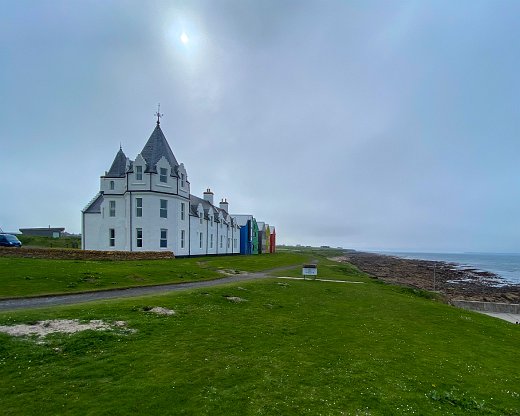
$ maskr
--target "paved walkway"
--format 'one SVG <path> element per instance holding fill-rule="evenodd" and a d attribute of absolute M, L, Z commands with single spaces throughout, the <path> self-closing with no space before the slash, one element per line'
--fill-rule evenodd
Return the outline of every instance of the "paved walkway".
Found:
<path fill-rule="evenodd" d="M 225 284 L 264 278 L 274 278 L 269 273 L 286 270 L 296 267 L 296 265 L 271 269 L 256 273 L 252 273 L 240 274 L 213 280 L 183 283 L 169 284 L 149 286 L 144 286 L 120 289 L 103 290 L 92 292 L 73 294 L 67 294 L 14 299 L 0 300 L 0 311 L 14 310 L 19 309 L 27 309 L 65 305 L 108 299 L 132 297 L 157 294 L 207 287 L 211 287 Z"/>
<path fill-rule="evenodd" d="M 479 312 L 489 316 L 504 320 L 514 324 L 520 324 L 520 314 L 503 313 L 485 312 L 480 311 L 476 311 L 474 312 Z"/>
<path fill-rule="evenodd" d="M 313 278 L 293 277 L 277 277 L 281 279 L 300 280 L 318 281 L 327 282 L 343 283 L 358 284 L 363 284 L 366 282 L 355 281 L 337 280 L 325 279 Z"/>

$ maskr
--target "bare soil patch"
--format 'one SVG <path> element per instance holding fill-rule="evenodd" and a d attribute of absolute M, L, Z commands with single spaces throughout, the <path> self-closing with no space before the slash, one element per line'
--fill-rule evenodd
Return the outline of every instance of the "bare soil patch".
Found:
<path fill-rule="evenodd" d="M 241 274 L 249 274 L 246 272 L 241 272 L 240 270 L 232 269 L 218 269 L 217 272 L 227 276 L 229 276 Z"/>
<path fill-rule="evenodd" d="M 9 326 L 0 326 L 0 332 L 8 334 L 12 336 L 35 336 L 43 338 L 50 334 L 57 333 L 63 333 L 70 334 L 87 330 L 105 331 L 109 331 L 117 329 L 126 328 L 126 322 L 122 321 L 117 321 L 112 323 L 108 323 L 101 320 L 93 320 L 86 322 L 81 322 L 76 319 L 71 320 L 63 319 L 61 320 L 46 320 L 28 324 L 20 324 Z"/>
<path fill-rule="evenodd" d="M 231 302 L 236 303 L 247 302 L 247 300 L 236 296 L 225 296 L 225 298 Z"/>
<path fill-rule="evenodd" d="M 175 311 L 167 308 L 161 307 L 154 307 L 146 311 L 154 314 L 161 315 L 170 316 L 175 314 Z"/>

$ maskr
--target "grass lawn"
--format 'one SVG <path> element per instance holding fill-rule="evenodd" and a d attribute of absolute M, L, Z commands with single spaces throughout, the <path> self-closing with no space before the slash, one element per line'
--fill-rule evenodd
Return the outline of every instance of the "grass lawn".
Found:
<path fill-rule="evenodd" d="M 424 293 L 367 280 L 362 284 L 283 280 L 273 278 L 218 287 L 123 300 L 115 300 L 72 306 L 0 314 L 0 326 L 54 318 L 115 321 L 124 320 L 136 333 L 94 332 L 48 336 L 43 343 L 0 334 L 0 408 L 3 415 L 36 414 L 102 415 L 155 414 L 188 415 L 341 415 L 520 415 L 520 392 L 519 327 L 482 315 L 454 308 L 427 298 Z M 177 311 L 174 316 L 158 316 L 142 311 L 151 306 L 163 306 Z M 335 271 L 336 276 L 323 275 L 319 276 L 358 280 L 362 277 L 355 270 Z M 247 300 L 239 303 L 230 302 L 225 296 L 236 296 Z"/>
<path fill-rule="evenodd" d="M 217 270 L 226 270 L 230 272 L 246 271 L 252 272 L 303 263 L 309 255 L 287 252 L 259 256 L 224 256 L 159 260 L 109 261 L 59 260 L 0 257 L 0 298 L 22 297 L 49 294 L 67 293 L 168 283 L 177 283 L 213 279 L 225 276 Z"/>
<path fill-rule="evenodd" d="M 16 237 L 22 242 L 23 246 L 33 247 L 68 248 L 76 248 L 76 249 L 81 247 L 81 237 L 64 237 L 56 238 L 40 236 L 35 236 L 21 235 L 21 234 Z"/>

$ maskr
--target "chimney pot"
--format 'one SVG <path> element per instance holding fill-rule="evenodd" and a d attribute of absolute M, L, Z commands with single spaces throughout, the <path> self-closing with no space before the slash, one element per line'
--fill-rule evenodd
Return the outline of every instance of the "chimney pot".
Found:
<path fill-rule="evenodd" d="M 213 205 L 214 202 L 213 197 L 213 192 L 210 191 L 210 188 L 207 188 L 207 192 L 206 190 L 203 194 L 203 199 L 207 201 L 211 204 Z"/>
<path fill-rule="evenodd" d="M 222 200 L 219 205 L 221 206 L 219 207 L 227 212 L 229 212 L 228 207 L 229 209 L 229 203 L 228 205 L 227 199 L 222 199 Z"/>

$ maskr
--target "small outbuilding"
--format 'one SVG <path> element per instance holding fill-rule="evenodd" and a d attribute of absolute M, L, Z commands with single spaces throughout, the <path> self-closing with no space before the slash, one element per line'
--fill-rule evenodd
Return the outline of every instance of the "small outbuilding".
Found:
<path fill-rule="evenodd" d="M 65 228 L 61 227 L 57 228 L 45 227 L 40 228 L 23 228 L 19 229 L 22 235 L 29 236 L 39 236 L 56 238 L 60 238 L 65 229 Z"/>

